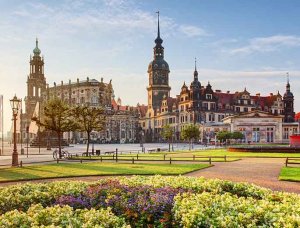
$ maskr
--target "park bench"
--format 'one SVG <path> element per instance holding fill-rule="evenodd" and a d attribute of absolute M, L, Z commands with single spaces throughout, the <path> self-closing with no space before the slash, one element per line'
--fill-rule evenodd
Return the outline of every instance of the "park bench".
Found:
<path fill-rule="evenodd" d="M 106 155 L 114 154 L 116 152 L 114 151 L 108 151 L 103 153 Z"/>

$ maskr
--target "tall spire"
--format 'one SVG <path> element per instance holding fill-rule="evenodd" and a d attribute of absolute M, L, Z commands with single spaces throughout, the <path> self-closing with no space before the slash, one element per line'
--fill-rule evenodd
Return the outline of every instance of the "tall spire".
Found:
<path fill-rule="evenodd" d="M 198 76 L 197 67 L 196 63 L 197 65 L 197 60 L 195 56 L 195 64 L 194 77 L 194 81 L 198 81 Z"/>
<path fill-rule="evenodd" d="M 289 78 L 289 72 L 285 73 L 287 74 L 287 80 L 286 91 L 290 91 L 290 87 Z"/>
<path fill-rule="evenodd" d="M 159 18 L 159 11 L 155 12 L 158 14 L 158 32 L 157 37 L 161 38 L 160 37 L 160 31 Z"/>
<path fill-rule="evenodd" d="M 160 30 L 159 15 L 159 11 L 156 12 L 158 16 L 158 24 L 157 35 L 157 39 L 156 37 L 155 42 L 157 45 L 161 45 L 163 42 L 163 41 L 160 36 Z"/>

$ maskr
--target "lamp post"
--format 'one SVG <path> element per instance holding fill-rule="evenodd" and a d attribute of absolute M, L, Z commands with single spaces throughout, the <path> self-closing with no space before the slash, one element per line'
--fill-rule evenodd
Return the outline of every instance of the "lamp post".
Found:
<path fill-rule="evenodd" d="M 12 109 L 13 114 L 14 128 L 13 138 L 14 140 L 14 147 L 12 157 L 12 165 L 13 167 L 17 167 L 18 165 L 18 155 L 16 141 L 16 122 L 19 106 L 21 102 L 21 100 L 16 97 L 16 94 L 13 99 L 10 100 L 10 102 Z"/>

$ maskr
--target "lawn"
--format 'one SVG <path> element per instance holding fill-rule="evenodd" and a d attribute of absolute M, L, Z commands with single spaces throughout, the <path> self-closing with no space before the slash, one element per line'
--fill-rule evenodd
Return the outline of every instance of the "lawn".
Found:
<path fill-rule="evenodd" d="M 283 168 L 282 168 L 280 173 L 279 180 L 294 181 L 300 182 L 300 167 L 285 167 Z"/>
<path fill-rule="evenodd" d="M 213 150 L 204 150 L 192 152 L 193 155 L 201 156 L 199 155 L 208 156 L 225 156 L 225 155 L 229 157 L 277 157 L 281 158 L 288 157 L 300 157 L 300 153 L 277 153 L 259 152 L 253 153 L 255 152 L 229 152 L 225 149 L 217 149 Z"/>
<path fill-rule="evenodd" d="M 65 177 L 88 176 L 97 175 L 132 175 L 136 174 L 145 175 L 153 175 L 157 174 L 166 175 L 177 175 L 209 167 L 211 165 L 205 164 L 138 164 L 132 164 L 110 163 L 103 163 L 94 162 L 90 163 L 64 163 L 44 165 L 26 166 L 22 168 L 6 168 L 0 169 L 0 182 L 21 180 L 36 179 L 50 178 Z"/>
<path fill-rule="evenodd" d="M 225 155 L 228 157 L 227 161 L 232 161 L 237 160 L 233 158 L 242 157 L 276 157 L 280 158 L 291 157 L 300 157 L 300 153 L 277 153 L 259 152 L 255 153 L 251 152 L 230 152 L 225 149 L 209 149 L 209 150 L 187 151 L 166 152 L 154 153 L 138 154 L 139 158 L 145 157 L 143 158 L 148 159 L 159 160 L 163 159 L 163 156 L 166 155 L 166 159 L 172 158 L 173 159 L 181 159 L 191 160 L 193 157 L 193 155 L 198 156 L 208 157 L 209 156 L 220 156 L 224 157 Z M 136 153 L 134 154 L 118 154 L 119 158 L 127 158 L 131 159 L 130 156 L 135 157 L 136 157 Z M 212 161 L 224 161 L 224 159 L 222 158 L 212 158 Z M 99 159 L 101 157 L 94 157 L 95 159 Z M 106 155 L 106 157 L 111 157 L 113 156 L 108 156 Z M 102 156 L 104 159 L 105 155 Z M 84 158 L 86 157 L 81 157 Z"/>
<path fill-rule="evenodd" d="M 207 162 L 208 160 L 208 156 L 203 157 L 198 155 L 194 157 L 194 155 L 190 153 L 179 153 L 175 154 L 169 153 L 164 154 L 126 154 L 118 155 L 118 159 L 121 160 L 131 160 L 134 158 L 135 162 L 137 160 L 154 160 L 152 161 L 164 160 L 169 161 L 171 157 L 172 162 L 173 161 L 183 161 L 181 160 L 188 161 L 197 161 L 202 162 L 200 161 Z M 102 156 L 93 156 L 89 157 L 83 156 L 73 157 L 72 159 L 94 160 L 98 160 L 102 158 L 104 160 L 112 160 L 116 158 L 111 155 L 104 155 Z M 212 157 L 211 160 L 213 162 L 224 162 L 224 156 L 220 157 Z M 240 159 L 234 158 L 226 158 L 227 161 L 235 161 Z"/>

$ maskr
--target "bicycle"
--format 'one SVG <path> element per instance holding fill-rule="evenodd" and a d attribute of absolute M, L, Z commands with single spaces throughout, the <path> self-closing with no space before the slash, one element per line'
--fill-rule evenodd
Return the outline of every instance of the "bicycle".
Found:
<path fill-rule="evenodd" d="M 68 151 L 61 150 L 61 158 L 68 158 L 70 155 Z M 59 158 L 59 150 L 57 149 L 55 149 L 53 153 L 53 159 L 56 160 Z"/>

